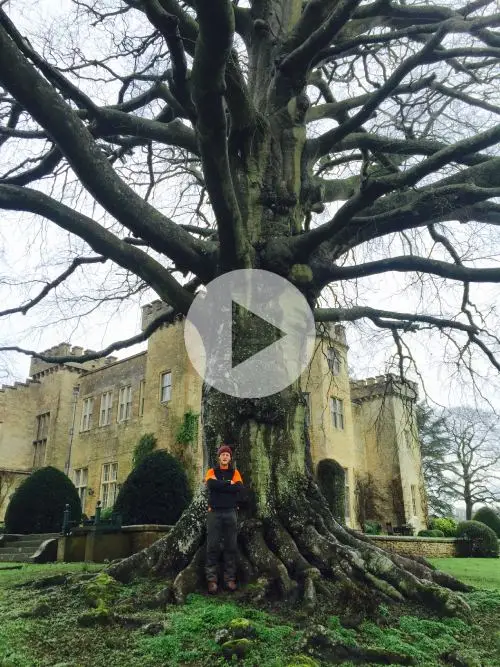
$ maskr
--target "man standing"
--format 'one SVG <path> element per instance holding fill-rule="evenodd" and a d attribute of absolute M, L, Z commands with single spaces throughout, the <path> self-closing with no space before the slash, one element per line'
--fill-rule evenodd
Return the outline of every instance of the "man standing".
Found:
<path fill-rule="evenodd" d="M 224 443 L 217 451 L 218 461 L 217 467 L 208 469 L 205 479 L 208 489 L 207 540 L 206 565 L 206 575 L 209 593 L 213 594 L 217 593 L 218 587 L 217 574 L 220 551 L 220 544 L 223 540 L 224 580 L 225 587 L 232 592 L 236 590 L 237 522 L 237 512 L 236 508 L 238 493 L 243 484 L 240 472 L 232 466 L 232 448 Z"/>

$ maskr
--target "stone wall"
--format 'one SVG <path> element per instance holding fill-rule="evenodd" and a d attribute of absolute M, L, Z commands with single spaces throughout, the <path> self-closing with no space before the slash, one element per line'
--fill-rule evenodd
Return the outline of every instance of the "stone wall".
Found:
<path fill-rule="evenodd" d="M 92 371 L 80 378 L 78 399 L 76 405 L 74 429 L 71 451 L 70 476 L 74 479 L 74 471 L 84 468 L 88 470 L 87 492 L 84 511 L 87 515 L 94 514 L 97 501 L 101 498 L 102 471 L 105 464 L 114 463 L 118 465 L 117 483 L 122 483 L 131 471 L 133 451 L 139 439 L 148 429 L 144 423 L 144 416 L 140 409 L 140 388 L 146 372 L 146 353 L 141 353 L 103 368 Z M 130 385 L 132 402 L 129 418 L 119 422 L 119 397 L 120 389 Z M 101 398 L 105 392 L 112 392 L 111 414 L 108 423 L 100 423 Z M 86 399 L 94 399 L 91 427 L 82 431 L 82 415 Z"/>
<path fill-rule="evenodd" d="M 389 551 L 403 555 L 420 556 L 427 558 L 447 558 L 456 556 L 456 538 L 433 538 L 419 537 L 389 536 L 382 535 L 378 536 L 370 536 L 370 539 L 378 546 Z"/>
<path fill-rule="evenodd" d="M 121 530 L 109 532 L 104 530 L 96 531 L 90 528 L 75 528 L 70 536 L 62 536 L 58 539 L 57 560 L 67 562 L 96 562 L 100 563 L 119 558 L 125 558 L 146 548 L 168 533 L 171 527 L 164 525 L 137 525 L 135 526 L 124 526 Z"/>

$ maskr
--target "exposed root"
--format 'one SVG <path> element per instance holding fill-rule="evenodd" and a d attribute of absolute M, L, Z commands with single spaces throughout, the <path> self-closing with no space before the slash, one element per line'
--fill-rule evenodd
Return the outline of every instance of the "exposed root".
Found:
<path fill-rule="evenodd" d="M 180 604 L 184 603 L 188 594 L 196 591 L 203 583 L 202 572 L 202 568 L 204 561 L 203 549 L 199 548 L 190 563 L 176 577 L 173 583 L 173 595 L 176 603 Z"/>
<path fill-rule="evenodd" d="M 303 602 L 306 610 L 313 610 L 316 606 L 317 601 L 317 597 L 315 585 L 313 577 L 310 573 L 304 578 L 303 595 Z"/>
<path fill-rule="evenodd" d="M 288 574 L 287 569 L 283 563 L 271 550 L 267 545 L 262 532 L 262 523 L 254 520 L 248 520 L 243 523 L 240 531 L 240 535 L 242 539 L 246 553 L 250 561 L 257 570 L 267 576 L 277 584 L 280 594 L 284 597 L 288 598 L 297 587 L 297 583 L 290 578 Z"/>
<path fill-rule="evenodd" d="M 312 609 L 316 604 L 318 592 L 326 592 L 332 597 L 332 584 L 339 592 L 339 599 L 350 596 L 361 609 L 375 591 L 378 601 L 398 601 L 411 600 L 428 605 L 441 613 L 467 615 L 470 610 L 464 599 L 452 591 L 468 591 L 469 587 L 420 561 L 384 551 L 365 537 L 338 524 L 330 513 L 315 484 L 311 482 L 292 498 L 274 502 L 277 511 L 264 521 L 251 518 L 243 520 L 239 530 L 238 575 L 242 583 L 257 581 L 257 596 L 278 593 L 280 597 L 295 600 L 300 590 L 305 608 Z M 134 576 L 152 572 L 173 581 L 167 597 L 181 603 L 188 594 L 204 584 L 203 570 L 205 554 L 204 536 L 207 507 L 205 493 L 200 493 L 169 534 L 147 549 L 109 567 L 107 573 L 124 583 Z M 349 607 L 353 606 L 352 600 L 347 600 Z"/>
<path fill-rule="evenodd" d="M 118 580 L 124 583 L 137 576 L 145 576 L 153 573 L 159 576 L 175 577 L 178 573 L 188 566 L 203 541 L 207 507 L 206 494 L 202 491 L 195 498 L 176 524 L 168 534 L 149 547 L 109 567 L 106 572 Z"/>

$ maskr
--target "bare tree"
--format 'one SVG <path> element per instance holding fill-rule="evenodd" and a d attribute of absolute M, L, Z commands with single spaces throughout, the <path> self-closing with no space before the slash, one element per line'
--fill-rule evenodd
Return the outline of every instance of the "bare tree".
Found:
<path fill-rule="evenodd" d="M 109 261 L 148 286 L 171 307 L 138 337 L 118 342 L 83 361 L 142 340 L 167 321 L 187 312 L 196 288 L 231 270 L 259 267 L 289 278 L 314 306 L 317 322 L 369 320 L 392 335 L 402 373 L 410 362 L 407 335 L 434 327 L 469 370 L 476 350 L 499 370 L 493 309 L 480 313 L 475 306 L 474 285 L 499 282 L 497 225 L 500 221 L 499 92 L 500 18 L 492 1 L 447 4 L 346 0 L 124 0 L 74 0 L 60 31 L 53 29 L 41 34 L 4 2 L 0 4 L 0 141 L 1 145 L 0 208 L 32 214 L 35 225 L 46 231 L 46 220 L 65 231 L 67 265 L 46 278 L 42 290 L 32 290 L 23 303 L 4 310 L 2 316 L 29 312 L 90 266 Z M 299 588 L 310 603 L 329 580 L 350 587 L 355 597 L 364 586 L 386 598 L 423 600 L 450 611 L 464 605 L 460 598 L 435 586 L 436 582 L 456 588 L 460 584 L 416 562 L 383 552 L 336 524 L 315 485 L 306 461 L 303 427 L 304 407 L 298 382 L 279 395 L 244 403 L 206 387 L 203 398 L 205 437 L 210 448 L 228 436 L 239 442 L 239 464 L 256 497 L 239 530 L 242 559 L 250 573 L 263 575 L 286 596 Z M 200 495 L 166 538 L 109 570 L 119 578 L 151 568 L 174 581 L 175 596 L 181 600 L 193 585 L 193 573 L 203 541 L 205 499 Z M 387 273 L 421 290 L 422 300 L 401 312 L 369 302 L 366 286 Z M 235 336 L 240 346 L 266 345 L 241 317 Z M 324 289 L 333 285 L 333 307 L 321 307 Z M 4 346 L 30 355 L 36 351 Z"/>
<path fill-rule="evenodd" d="M 474 506 L 479 503 L 486 504 L 500 501 L 500 430 L 496 415 L 464 407 L 452 409 L 446 417 L 447 429 L 451 447 L 446 467 L 449 473 L 445 479 L 445 487 L 456 499 L 465 502 L 467 520 L 471 520 Z"/>

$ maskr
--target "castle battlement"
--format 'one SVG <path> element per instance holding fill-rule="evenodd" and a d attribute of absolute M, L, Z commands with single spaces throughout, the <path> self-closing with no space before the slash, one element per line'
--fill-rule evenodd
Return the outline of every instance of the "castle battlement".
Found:
<path fill-rule="evenodd" d="M 167 303 L 159 299 L 156 300 L 141 307 L 142 313 L 141 330 L 144 331 L 150 323 L 160 315 L 169 311 L 170 307 Z"/>
<path fill-rule="evenodd" d="M 17 381 L 12 385 L 0 385 L 0 393 L 7 391 L 16 391 L 19 389 L 26 388 L 33 384 L 40 384 L 37 380 L 28 379 L 24 382 Z"/>
<path fill-rule="evenodd" d="M 397 396 L 414 401 L 418 400 L 418 386 L 415 382 L 401 378 L 393 374 L 388 374 L 357 380 L 350 380 L 351 398 L 354 401 L 369 400 L 373 398 L 390 395 Z"/>
<path fill-rule="evenodd" d="M 85 349 L 80 346 L 73 346 L 69 343 L 62 342 L 40 353 L 42 355 L 46 357 L 72 357 L 75 361 L 53 362 L 47 362 L 33 356 L 31 360 L 29 373 L 32 378 L 38 377 L 42 373 L 54 368 L 63 367 L 76 370 L 83 372 L 105 367 L 117 361 L 118 357 L 110 356 L 104 358 L 81 362 L 77 361 L 81 356 L 95 353 L 95 351 L 90 349 Z"/>

